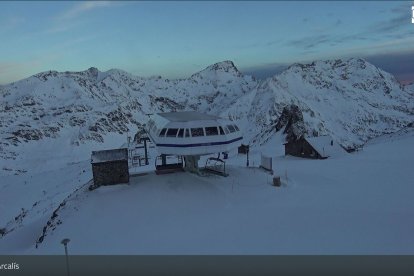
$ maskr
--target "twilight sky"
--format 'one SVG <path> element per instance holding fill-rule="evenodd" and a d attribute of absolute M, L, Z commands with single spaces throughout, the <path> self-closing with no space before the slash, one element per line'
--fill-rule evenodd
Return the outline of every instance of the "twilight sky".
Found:
<path fill-rule="evenodd" d="M 273 75 L 294 62 L 306 62 L 319 59 L 350 57 L 362 57 L 394 75 L 403 82 L 414 81 L 414 26 L 411 22 L 411 7 L 414 1 L 322 1 L 318 2 L 308 1 L 289 2 L 279 1 L 250 2 L 246 1 L 186 1 L 182 2 L 140 1 L 105 1 L 83 2 L 79 1 L 7 2 L 0 1 L 0 84 L 8 83 L 46 70 L 69 71 L 81 71 L 93 66 L 102 71 L 117 68 L 139 76 L 160 75 L 167 78 L 187 77 L 211 64 L 225 60 L 232 60 L 241 71 L 261 78 Z"/>

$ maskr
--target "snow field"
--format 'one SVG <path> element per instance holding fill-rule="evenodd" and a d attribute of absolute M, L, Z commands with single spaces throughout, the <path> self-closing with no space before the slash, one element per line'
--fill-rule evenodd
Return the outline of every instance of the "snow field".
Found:
<path fill-rule="evenodd" d="M 48 234 L 36 250 L 34 244 L 52 211 L 24 220 L 24 225 L 0 240 L 0 254 L 63 254 L 60 240 L 67 237 L 71 239 L 70 254 L 414 254 L 414 214 L 413 187 L 414 171 L 410 169 L 414 154 L 414 140 L 410 134 L 397 139 L 369 144 L 362 151 L 324 160 L 310 160 L 282 156 L 277 135 L 264 146 L 251 150 L 250 163 L 258 166 L 261 151 L 273 156 L 273 169 L 282 179 L 282 187 L 278 188 L 271 185 L 272 178 L 268 173 L 256 168 L 245 168 L 245 155 L 231 154 L 227 167 L 230 177 L 211 176 L 203 177 L 187 173 L 156 175 L 150 169 L 146 175 L 131 177 L 130 184 L 99 188 L 93 191 L 81 190 L 58 213 L 61 224 Z M 73 175 L 74 166 L 54 172 L 57 180 L 63 175 Z M 91 165 L 85 163 L 83 168 L 87 169 Z M 37 185 L 47 185 L 39 180 Z M 26 197 L 29 202 L 34 198 Z"/>

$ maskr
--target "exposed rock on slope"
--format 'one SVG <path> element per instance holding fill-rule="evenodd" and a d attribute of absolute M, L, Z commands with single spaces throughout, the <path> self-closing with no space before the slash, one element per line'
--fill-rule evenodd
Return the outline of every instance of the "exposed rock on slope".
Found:
<path fill-rule="evenodd" d="M 310 136 L 329 134 L 346 148 L 351 148 L 361 146 L 370 138 L 399 130 L 414 120 L 414 102 L 413 95 L 407 92 L 393 76 L 361 59 L 350 59 L 348 60 L 338 60 L 320 61 L 307 64 L 296 64 L 291 66 L 281 74 L 268 79 L 259 84 L 256 90 L 249 109 L 244 115 L 248 122 L 251 141 L 265 141 L 269 135 L 262 136 L 269 131 L 275 131 L 273 124 L 282 114 L 285 107 L 291 105 L 297 105 L 303 114 L 305 129 Z"/>
<path fill-rule="evenodd" d="M 0 87 L 0 135 L 1 139 L 0 158 L 5 159 L 15 159 L 19 153 L 19 145 L 49 138 L 64 140 L 68 143 L 77 146 L 89 141 L 103 142 L 108 134 L 115 133 L 123 135 L 141 129 L 146 122 L 148 113 L 174 111 L 187 109 L 213 113 L 218 113 L 233 103 L 236 99 L 252 90 L 256 83 L 251 77 L 242 75 L 237 69 L 232 62 L 227 61 L 212 65 L 187 79 L 173 80 L 164 79 L 160 77 L 144 78 L 131 75 L 121 70 L 112 69 L 106 72 L 101 72 L 94 67 L 82 72 L 61 72 L 51 71 L 40 73 L 26 79 Z"/>
<path fill-rule="evenodd" d="M 286 139 L 288 141 L 296 140 L 300 137 L 306 135 L 306 128 L 305 130 L 303 115 L 300 109 L 297 105 L 292 104 L 284 107 L 281 115 L 276 123 L 275 130 L 278 131 L 284 127 L 284 133 L 287 134 Z"/>
<path fill-rule="evenodd" d="M 245 132 L 246 143 L 264 143 L 277 131 L 284 127 L 289 140 L 306 133 L 311 136 L 328 134 L 345 147 L 350 148 L 361 146 L 370 138 L 399 130 L 414 121 L 414 93 L 411 86 L 403 86 L 391 75 L 361 59 L 342 60 L 338 59 L 304 64 L 294 64 L 280 74 L 262 81 L 256 81 L 252 77 L 243 75 L 231 61 L 224 61 L 210 66 L 186 79 L 170 80 L 159 77 L 143 78 L 131 75 L 121 70 L 113 69 L 103 73 L 94 67 L 82 72 L 43 72 L 26 79 L 0 87 L 0 159 L 14 159 L 22 153 L 21 146 L 48 139 L 76 147 L 90 141 L 106 142 L 108 135 L 115 133 L 121 135 L 141 129 L 147 120 L 147 113 L 187 110 L 192 110 L 221 115 L 239 121 Z"/>

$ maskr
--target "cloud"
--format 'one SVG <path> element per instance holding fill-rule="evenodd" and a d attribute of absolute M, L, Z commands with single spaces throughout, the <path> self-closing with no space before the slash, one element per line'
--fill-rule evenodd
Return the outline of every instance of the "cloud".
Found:
<path fill-rule="evenodd" d="M 408 24 L 411 24 L 411 10 L 407 10 L 399 15 L 399 16 L 392 18 L 391 19 L 380 23 L 373 27 L 372 28 L 373 31 L 380 33 L 384 33 L 399 30 L 410 25 Z"/>
<path fill-rule="evenodd" d="M 107 1 L 89 1 L 85 2 L 77 3 L 58 17 L 61 20 L 67 20 L 76 18 L 89 11 L 91 11 L 100 8 L 113 6 L 115 2 Z"/>
<path fill-rule="evenodd" d="M 309 36 L 298 39 L 288 41 L 286 44 L 289 46 L 293 46 L 308 50 L 322 44 L 332 41 L 333 37 L 333 36 L 325 34 L 320 35 L 310 36 Z"/>
<path fill-rule="evenodd" d="M 376 36 L 369 35 L 369 32 L 360 32 L 352 34 L 344 35 L 338 35 L 333 33 L 331 34 L 323 34 L 311 36 L 307 36 L 299 39 L 290 40 L 285 43 L 287 46 L 291 46 L 295 47 L 300 48 L 309 52 L 309 50 L 314 49 L 320 45 L 325 45 L 334 46 L 342 44 L 347 42 L 360 41 L 368 41 L 366 40 L 375 41 L 379 40 Z M 342 24 L 342 20 L 338 20 L 335 24 L 336 27 Z M 395 38 L 400 36 L 396 34 L 392 34 L 389 38 Z"/>
<path fill-rule="evenodd" d="M 410 3 L 404 3 L 404 4 L 387 11 L 391 14 L 391 17 L 381 16 L 385 19 L 377 23 L 369 26 L 353 34 L 338 35 L 333 29 L 324 30 L 323 34 L 314 35 L 292 40 L 286 42 L 285 45 L 299 48 L 305 50 L 313 49 L 320 45 L 327 44 L 334 46 L 357 41 L 367 41 L 376 42 L 386 38 L 389 40 L 398 40 L 408 36 L 412 36 L 413 34 L 411 20 L 411 7 Z M 345 24 L 339 18 L 332 26 L 338 27 Z"/>
<path fill-rule="evenodd" d="M 379 36 L 388 35 L 396 35 L 398 31 L 402 31 L 405 29 L 412 27 L 411 20 L 411 3 L 407 2 L 397 7 L 393 8 L 387 11 L 391 14 L 391 18 L 384 15 L 381 16 L 385 19 L 378 23 L 371 25 L 367 29 L 361 33 L 369 36 L 369 34 L 374 35 L 381 35 Z M 381 14 L 384 14 L 383 11 L 380 11 Z"/>
<path fill-rule="evenodd" d="M 75 4 L 68 9 L 57 15 L 52 18 L 49 26 L 41 33 L 46 34 L 55 34 L 65 32 L 71 30 L 84 24 L 86 19 L 79 18 L 84 15 L 97 9 L 105 8 L 110 7 L 116 7 L 128 5 L 127 4 L 114 1 L 85 1 L 83 2 L 79 2 Z"/>

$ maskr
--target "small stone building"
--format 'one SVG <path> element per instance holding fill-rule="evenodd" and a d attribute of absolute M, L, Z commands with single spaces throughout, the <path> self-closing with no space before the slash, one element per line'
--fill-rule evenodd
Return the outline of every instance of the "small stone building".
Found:
<path fill-rule="evenodd" d="M 306 158 L 317 159 L 325 159 L 329 157 L 341 155 L 346 154 L 346 151 L 329 136 L 320 136 L 318 137 L 301 137 L 298 139 L 284 144 L 285 148 L 285 155 L 289 155 Z"/>
<path fill-rule="evenodd" d="M 124 183 L 129 183 L 128 155 L 128 148 L 123 148 L 119 149 L 96 151 L 92 151 L 91 160 L 93 176 L 94 186 L 109 185 Z"/>

